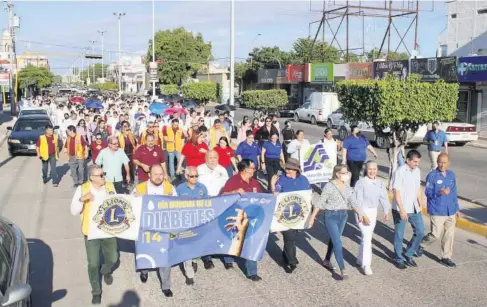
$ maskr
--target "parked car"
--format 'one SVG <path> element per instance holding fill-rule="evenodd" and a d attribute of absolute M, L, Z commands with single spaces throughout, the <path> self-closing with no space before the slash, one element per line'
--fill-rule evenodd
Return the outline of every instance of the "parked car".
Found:
<path fill-rule="evenodd" d="M 8 138 L 8 147 L 9 153 L 13 156 L 23 153 L 24 154 L 36 154 L 36 143 L 40 135 L 44 134 L 46 125 L 52 125 L 52 122 L 49 116 L 45 115 L 25 115 L 18 118 L 13 127 L 7 127 L 7 130 L 12 131 Z M 57 125 L 54 129 L 60 129 Z"/>
<path fill-rule="evenodd" d="M 342 117 L 341 108 L 338 108 L 338 109 L 332 112 L 328 117 L 327 122 L 327 126 L 331 128 L 336 128 L 342 125 L 344 122 L 342 119 Z"/>
<path fill-rule="evenodd" d="M 0 306 L 25 307 L 31 306 L 31 294 L 32 290 L 29 284 L 29 266 L 30 262 L 28 244 L 21 230 L 17 225 L 0 216 Z"/>
<path fill-rule="evenodd" d="M 444 131 L 446 134 L 448 142 L 453 142 L 459 146 L 463 146 L 472 141 L 477 141 L 479 136 L 476 130 L 476 126 L 468 123 L 464 123 L 458 120 L 455 120 L 451 122 L 440 122 L 440 129 Z"/>
<path fill-rule="evenodd" d="M 313 92 L 306 100 L 304 104 L 294 112 L 294 121 L 307 121 L 312 123 L 310 124 L 326 123 L 329 115 L 334 111 L 338 109 L 340 105 L 337 94 L 332 92 Z"/>

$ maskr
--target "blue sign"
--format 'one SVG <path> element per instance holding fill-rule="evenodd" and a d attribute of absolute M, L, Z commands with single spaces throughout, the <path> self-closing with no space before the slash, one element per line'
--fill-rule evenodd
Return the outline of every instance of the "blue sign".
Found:
<path fill-rule="evenodd" d="M 188 260 L 208 255 L 230 255 L 256 261 L 262 258 L 267 242 L 276 202 L 276 198 L 272 194 L 252 193 L 245 193 L 241 198 L 239 194 L 202 199 L 198 199 L 164 196 L 144 196 L 142 202 L 141 222 L 138 240 L 136 242 L 136 269 L 149 269 L 161 267 L 169 267 Z"/>
<path fill-rule="evenodd" d="M 473 56 L 471 57 L 463 57 L 459 58 L 457 67 L 458 79 L 459 82 L 480 82 L 487 81 L 487 56 Z"/>

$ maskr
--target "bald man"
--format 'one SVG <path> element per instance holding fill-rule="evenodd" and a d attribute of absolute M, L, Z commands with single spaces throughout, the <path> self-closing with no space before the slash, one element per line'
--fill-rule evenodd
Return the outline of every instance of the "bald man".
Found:
<path fill-rule="evenodd" d="M 222 166 L 218 164 L 219 157 L 218 153 L 213 150 L 209 150 L 206 154 L 205 163 L 197 167 L 199 177 L 198 181 L 207 187 L 209 196 L 215 196 L 219 195 L 220 191 L 223 187 L 228 179 L 229 179 L 227 170 Z"/>
<path fill-rule="evenodd" d="M 427 175 L 425 192 L 427 199 L 427 208 L 431 221 L 431 232 L 425 236 L 422 243 L 427 246 L 439 239 L 441 240 L 441 258 L 440 262 L 444 265 L 450 268 L 455 268 L 456 264 L 451 260 L 454 238 L 454 232 L 456 223 L 459 213 L 459 207 L 457 195 L 457 190 L 456 177 L 453 171 L 449 170 L 449 156 L 445 153 L 441 153 L 437 159 L 437 168 L 433 170 Z"/>

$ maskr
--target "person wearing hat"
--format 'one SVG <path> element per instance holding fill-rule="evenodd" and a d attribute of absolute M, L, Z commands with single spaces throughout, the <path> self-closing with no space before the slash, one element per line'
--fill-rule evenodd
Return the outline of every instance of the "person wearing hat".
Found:
<path fill-rule="evenodd" d="M 276 195 L 280 193 L 307 190 L 311 190 L 311 186 L 307 178 L 301 174 L 299 161 L 294 158 L 289 158 L 285 165 L 285 174 L 281 174 L 280 176 L 274 175 L 271 181 L 272 192 Z M 294 229 L 290 229 L 282 232 L 284 243 L 282 256 L 285 264 L 284 268 L 287 273 L 291 273 L 296 269 L 299 262 L 296 256 L 296 245 L 295 241 L 298 230 Z"/>

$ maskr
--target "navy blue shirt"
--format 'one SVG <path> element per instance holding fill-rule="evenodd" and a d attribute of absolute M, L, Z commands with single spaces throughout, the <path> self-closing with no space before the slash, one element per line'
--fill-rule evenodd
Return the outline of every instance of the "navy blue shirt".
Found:
<path fill-rule="evenodd" d="M 274 159 L 279 159 L 282 150 L 282 146 L 279 141 L 274 144 L 273 143 L 269 141 L 265 141 L 262 146 L 266 151 L 264 155 L 265 155 L 265 158 Z"/>
<path fill-rule="evenodd" d="M 430 215 L 443 216 L 450 216 L 455 214 L 459 209 L 457 194 L 456 177 L 453 171 L 449 170 L 446 171 L 446 176 L 444 176 L 442 172 L 437 169 L 433 170 L 427 175 L 425 193 L 427 197 L 427 210 Z M 450 188 L 450 194 L 446 195 L 441 195 L 439 190 Z"/>
<path fill-rule="evenodd" d="M 193 198 L 204 198 L 208 197 L 208 191 L 206 187 L 206 186 L 201 183 L 197 182 L 194 189 L 192 189 L 188 186 L 187 182 L 183 182 L 185 183 L 180 184 L 176 189 L 178 196 L 181 196 Z"/>
<path fill-rule="evenodd" d="M 442 146 L 447 142 L 447 139 L 446 134 L 444 131 L 440 130 L 436 133 L 435 134 L 434 130 L 429 130 L 425 136 L 423 141 L 428 143 L 428 151 L 437 151 L 437 152 L 441 151 Z"/>
<path fill-rule="evenodd" d="M 248 159 L 252 160 L 255 166 L 258 167 L 259 165 L 257 159 L 257 158 L 261 153 L 261 151 L 257 143 L 253 142 L 251 146 L 245 141 L 239 144 L 235 152 L 236 156 L 240 155 L 243 159 Z"/>
<path fill-rule="evenodd" d="M 365 161 L 367 157 L 366 150 L 370 144 L 368 140 L 362 135 L 357 136 L 351 135 L 346 137 L 343 143 L 343 148 L 347 149 L 347 157 L 346 157 L 348 161 Z"/>
<path fill-rule="evenodd" d="M 295 179 L 287 177 L 285 174 L 282 174 L 278 179 L 275 186 L 275 191 L 278 192 L 288 192 L 306 190 L 310 190 L 311 188 L 310 184 L 307 178 L 299 173 Z"/>

